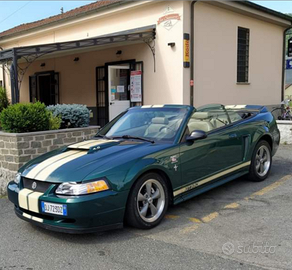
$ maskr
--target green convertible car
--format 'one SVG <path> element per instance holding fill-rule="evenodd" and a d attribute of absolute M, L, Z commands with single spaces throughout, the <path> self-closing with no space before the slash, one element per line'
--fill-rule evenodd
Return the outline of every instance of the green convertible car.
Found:
<path fill-rule="evenodd" d="M 268 177 L 272 163 L 272 157 L 279 146 L 280 136 L 275 119 L 265 107 L 251 105 L 227 106 L 211 104 L 197 109 L 191 106 L 173 105 L 155 105 L 130 108 L 105 126 L 90 140 L 79 142 L 48 153 L 30 161 L 20 169 L 14 181 L 8 184 L 8 197 L 15 206 L 15 211 L 17 216 L 36 225 L 52 230 L 71 233 L 91 232 L 122 227 L 124 223 L 143 229 L 152 228 L 161 222 L 170 204 L 177 204 L 213 188 L 246 174 L 251 181 L 261 181 Z"/>

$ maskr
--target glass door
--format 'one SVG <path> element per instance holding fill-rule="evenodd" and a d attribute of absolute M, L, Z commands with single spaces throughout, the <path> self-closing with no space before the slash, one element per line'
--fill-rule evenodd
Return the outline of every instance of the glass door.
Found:
<path fill-rule="evenodd" d="M 109 122 L 122 112 L 129 108 L 130 106 L 129 80 L 130 70 L 129 65 L 123 65 L 119 66 L 108 66 L 108 79 L 109 111 Z"/>

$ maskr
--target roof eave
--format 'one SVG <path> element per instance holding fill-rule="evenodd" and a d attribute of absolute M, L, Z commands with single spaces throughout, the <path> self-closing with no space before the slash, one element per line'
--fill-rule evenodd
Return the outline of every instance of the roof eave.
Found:
<path fill-rule="evenodd" d="M 0 37 L 0 42 L 7 40 L 11 38 L 19 36 L 28 33 L 34 32 L 34 31 L 43 29 L 51 27 L 61 23 L 65 23 L 67 22 L 76 20 L 86 16 L 91 15 L 95 13 L 104 11 L 108 9 L 116 7 L 133 2 L 135 2 L 133 0 L 129 0 L 127 1 L 122 1 L 110 4 L 106 6 L 98 8 L 78 14 L 74 16 L 65 18 L 49 23 L 39 26 L 34 27 L 26 30 L 24 30 L 10 34 Z"/>
<path fill-rule="evenodd" d="M 232 1 L 239 4 L 264 12 L 282 19 L 289 21 L 292 26 L 292 17 L 283 13 L 270 9 L 252 2 L 248 1 Z"/>

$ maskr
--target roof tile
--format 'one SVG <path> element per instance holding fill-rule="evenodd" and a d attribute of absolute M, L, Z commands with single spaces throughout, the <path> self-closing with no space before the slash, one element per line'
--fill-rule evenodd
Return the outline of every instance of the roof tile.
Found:
<path fill-rule="evenodd" d="M 23 24 L 20 25 L 2 32 L 0 32 L 0 38 L 32 29 L 42 26 L 48 25 L 48 24 L 64 20 L 65 19 L 72 18 L 78 15 L 80 15 L 87 12 L 97 10 L 103 7 L 109 6 L 115 3 L 120 2 L 122 1 L 118 0 L 102 0 L 93 3 L 76 8 L 68 11 L 64 13 L 53 16 L 40 20 L 29 23 Z"/>

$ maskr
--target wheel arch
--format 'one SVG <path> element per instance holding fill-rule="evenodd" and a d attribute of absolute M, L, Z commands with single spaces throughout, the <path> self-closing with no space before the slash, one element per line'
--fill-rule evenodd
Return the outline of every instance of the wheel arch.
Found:
<path fill-rule="evenodd" d="M 129 191 L 127 199 L 126 206 L 127 207 L 130 195 L 133 189 L 135 184 L 139 178 L 144 176 L 145 174 L 152 173 L 156 173 L 160 175 L 166 182 L 168 190 L 169 196 L 169 204 L 172 204 L 173 202 L 173 189 L 172 184 L 170 178 L 164 170 L 157 168 L 148 168 L 148 169 L 140 173 L 135 176 L 133 181 L 132 182 L 131 187 Z M 124 215 L 124 219 L 125 221 L 125 217 Z M 126 211 L 125 212 L 126 214 Z"/>
<path fill-rule="evenodd" d="M 261 136 L 257 142 L 257 143 L 264 140 L 265 141 L 267 141 L 271 148 L 271 152 L 273 152 L 273 141 L 272 137 L 268 134 L 263 134 L 265 135 Z"/>

